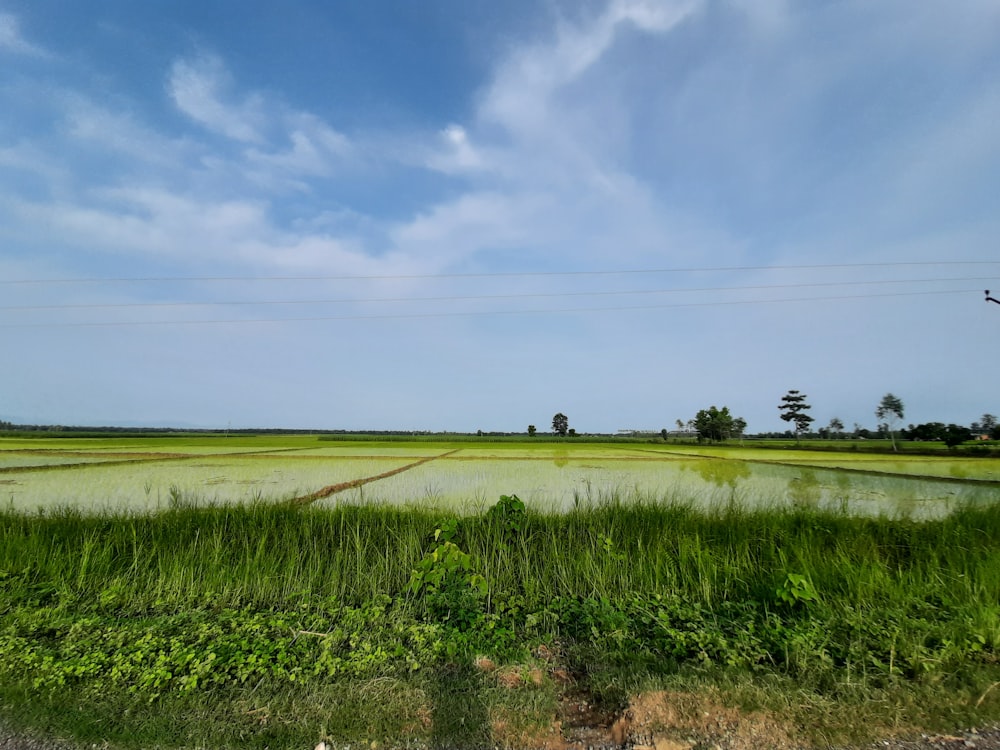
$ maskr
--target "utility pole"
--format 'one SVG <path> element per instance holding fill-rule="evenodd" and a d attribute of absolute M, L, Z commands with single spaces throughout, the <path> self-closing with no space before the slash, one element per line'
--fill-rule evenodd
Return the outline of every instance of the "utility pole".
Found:
<path fill-rule="evenodd" d="M 998 300 L 990 296 L 990 290 L 985 290 L 985 292 L 986 296 L 985 301 L 1000 304 L 1000 300 Z"/>

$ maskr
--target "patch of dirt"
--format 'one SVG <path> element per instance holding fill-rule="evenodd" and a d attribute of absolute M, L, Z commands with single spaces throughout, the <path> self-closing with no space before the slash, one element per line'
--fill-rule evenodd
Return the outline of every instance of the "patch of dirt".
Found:
<path fill-rule="evenodd" d="M 674 691 L 655 691 L 634 696 L 623 711 L 610 711 L 591 702 L 586 694 L 570 691 L 560 701 L 558 716 L 547 726 L 530 731 L 513 731 L 512 722 L 495 718 L 492 725 L 494 739 L 498 747 L 526 750 L 816 750 L 815 746 L 796 738 L 794 728 L 775 715 L 762 711 L 749 712 L 722 704 L 709 695 Z M 887 737 L 863 746 L 844 746 L 830 750 L 1000 750 L 1000 727 L 992 726 L 948 734 Z"/>
<path fill-rule="evenodd" d="M 659 750 L 670 748 L 718 748 L 722 750 L 755 750 L 760 747 L 774 750 L 792 750 L 801 746 L 792 739 L 793 731 L 790 726 L 773 715 L 758 711 L 748 713 L 736 708 L 721 705 L 707 696 L 673 691 L 657 691 L 636 696 L 623 715 L 623 733 L 636 746 Z"/>
<path fill-rule="evenodd" d="M 559 708 L 560 724 L 562 729 L 563 743 L 561 750 L 572 750 L 588 748 L 623 747 L 629 740 L 626 727 L 622 725 L 622 715 L 593 703 L 588 695 L 570 692 L 562 697 Z"/>
<path fill-rule="evenodd" d="M 557 719 L 534 737 L 506 737 L 501 734 L 494 735 L 501 746 L 541 748 L 548 750 L 628 749 L 633 750 L 743 750 L 797 750 L 802 747 L 793 741 L 790 728 L 778 719 L 760 712 L 748 713 L 719 704 L 704 696 L 678 692 L 659 691 L 635 696 L 624 711 L 612 711 L 593 703 L 586 694 L 569 692 L 561 700 Z M 494 731 L 503 730 L 503 726 L 494 726 Z"/>

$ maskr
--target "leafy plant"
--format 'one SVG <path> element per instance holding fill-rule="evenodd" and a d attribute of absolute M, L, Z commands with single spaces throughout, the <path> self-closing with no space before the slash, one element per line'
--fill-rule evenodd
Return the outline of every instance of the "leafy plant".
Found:
<path fill-rule="evenodd" d="M 498 522 L 506 536 L 518 534 L 524 531 L 527 520 L 526 505 L 515 495 L 502 495 L 497 503 L 492 506 L 487 513 L 487 518 Z"/>
<path fill-rule="evenodd" d="M 457 545 L 461 532 L 461 527 L 459 519 L 455 518 L 449 518 L 444 520 L 434 533 L 434 540 L 437 542 L 455 542 Z"/>
<path fill-rule="evenodd" d="M 409 593 L 416 595 L 423 594 L 429 612 L 435 620 L 450 621 L 460 626 L 467 626 L 481 614 L 481 600 L 488 592 L 487 580 L 480 574 L 473 572 L 472 557 L 451 541 L 440 541 L 445 532 L 439 527 L 435 533 L 436 546 L 420 560 L 412 571 L 408 586 Z"/>
<path fill-rule="evenodd" d="M 775 592 L 778 600 L 793 606 L 818 601 L 819 597 L 817 592 L 810 580 L 805 575 L 794 573 L 788 573 L 785 579 Z"/>

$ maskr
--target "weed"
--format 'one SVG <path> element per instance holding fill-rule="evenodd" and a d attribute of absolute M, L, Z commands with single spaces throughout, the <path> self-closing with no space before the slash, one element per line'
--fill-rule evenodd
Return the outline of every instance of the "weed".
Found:
<path fill-rule="evenodd" d="M 791 606 L 807 604 L 818 601 L 819 596 L 813 585 L 805 575 L 794 573 L 788 573 L 780 586 L 776 589 L 775 593 L 778 600 Z"/>

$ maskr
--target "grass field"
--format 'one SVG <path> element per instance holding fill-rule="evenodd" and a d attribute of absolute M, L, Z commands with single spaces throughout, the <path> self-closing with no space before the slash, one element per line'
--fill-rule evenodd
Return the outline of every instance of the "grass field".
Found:
<path fill-rule="evenodd" d="M 534 747 L 571 732 L 575 707 L 587 703 L 590 723 L 607 723 L 664 695 L 769 713 L 782 735 L 819 746 L 900 729 L 946 729 L 1000 720 L 1000 506 L 992 478 L 997 459 L 906 458 L 900 463 L 879 456 L 647 443 L 340 441 L 298 437 L 4 441 L 0 449 L 0 490 L 10 495 L 0 513 L 0 714 L 8 721 L 89 744 L 109 742 L 112 747 L 310 747 L 323 738 L 340 747 Z M 683 739 L 683 729 L 654 711 L 649 733 Z"/>

